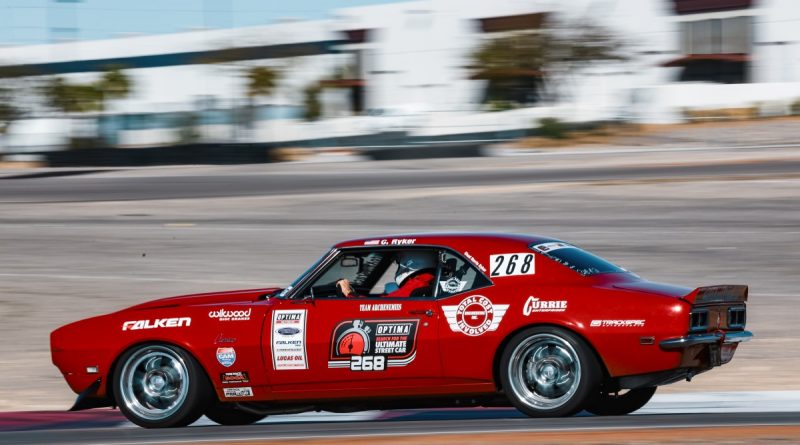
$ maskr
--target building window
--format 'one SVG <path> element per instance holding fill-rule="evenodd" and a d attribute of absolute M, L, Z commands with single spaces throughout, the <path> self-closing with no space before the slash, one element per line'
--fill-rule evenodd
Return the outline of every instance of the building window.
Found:
<path fill-rule="evenodd" d="M 751 15 L 730 18 L 689 21 L 682 23 L 681 34 L 682 57 L 664 64 L 663 66 L 683 68 L 679 76 L 678 81 L 704 81 L 724 83 L 749 83 L 750 58 L 753 36 L 753 23 Z"/>
<path fill-rule="evenodd" d="M 697 54 L 750 54 L 752 39 L 752 16 L 743 16 L 723 19 L 716 19 L 684 22 L 682 25 L 683 49 L 684 54 L 692 55 Z"/>

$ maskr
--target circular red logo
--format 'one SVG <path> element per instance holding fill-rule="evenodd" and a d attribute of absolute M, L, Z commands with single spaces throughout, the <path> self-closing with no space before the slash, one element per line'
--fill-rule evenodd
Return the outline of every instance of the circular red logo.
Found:
<path fill-rule="evenodd" d="M 483 296 L 470 296 L 461 301 L 456 312 L 456 322 L 459 329 L 464 333 L 471 336 L 477 336 L 482 334 L 488 330 L 491 326 L 494 318 L 494 311 L 493 306 L 490 300 Z"/>
<path fill-rule="evenodd" d="M 338 344 L 338 353 L 341 355 L 361 355 L 364 353 L 366 344 L 362 334 L 355 332 L 350 332 L 341 337 Z"/>

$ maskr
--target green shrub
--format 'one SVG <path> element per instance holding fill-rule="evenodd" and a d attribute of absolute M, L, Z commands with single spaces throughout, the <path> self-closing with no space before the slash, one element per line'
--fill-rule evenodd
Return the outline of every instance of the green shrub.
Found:
<path fill-rule="evenodd" d="M 800 115 L 800 99 L 796 99 L 795 101 L 791 103 L 790 107 L 790 111 L 792 115 Z"/>
<path fill-rule="evenodd" d="M 566 139 L 568 136 L 566 126 L 561 121 L 556 118 L 543 118 L 539 120 L 539 125 L 537 129 L 538 135 L 548 138 L 555 139 Z"/>

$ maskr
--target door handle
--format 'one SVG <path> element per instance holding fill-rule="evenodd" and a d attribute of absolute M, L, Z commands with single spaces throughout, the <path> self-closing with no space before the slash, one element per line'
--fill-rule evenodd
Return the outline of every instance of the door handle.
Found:
<path fill-rule="evenodd" d="M 409 311 L 409 314 L 416 315 L 425 315 L 429 317 L 432 317 L 434 313 L 432 310 L 428 309 L 426 310 L 413 310 Z"/>

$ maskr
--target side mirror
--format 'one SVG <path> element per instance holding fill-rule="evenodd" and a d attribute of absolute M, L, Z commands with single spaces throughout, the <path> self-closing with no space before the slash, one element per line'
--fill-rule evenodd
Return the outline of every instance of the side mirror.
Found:
<path fill-rule="evenodd" d="M 341 268 L 342 267 L 347 268 L 358 267 L 360 263 L 358 258 L 357 257 L 349 256 L 344 256 L 340 261 Z"/>

